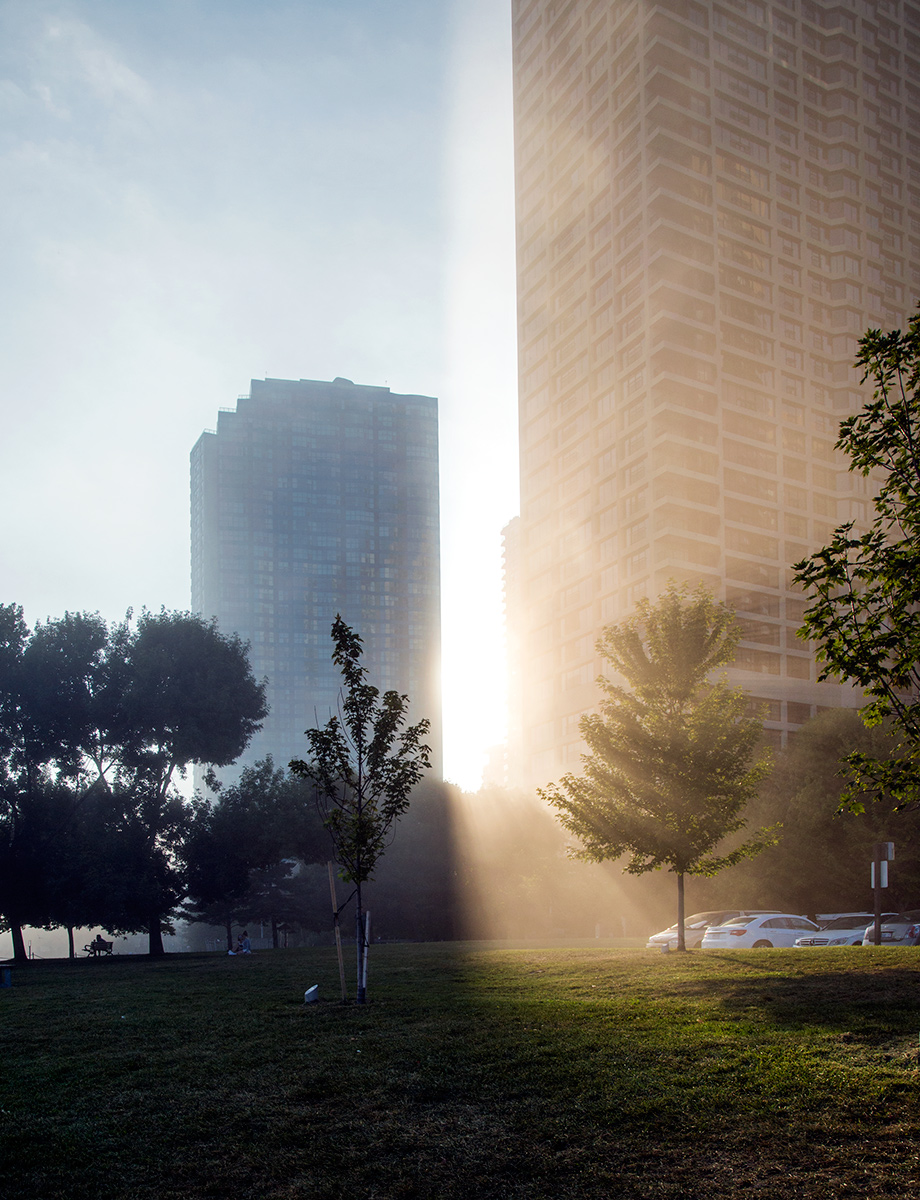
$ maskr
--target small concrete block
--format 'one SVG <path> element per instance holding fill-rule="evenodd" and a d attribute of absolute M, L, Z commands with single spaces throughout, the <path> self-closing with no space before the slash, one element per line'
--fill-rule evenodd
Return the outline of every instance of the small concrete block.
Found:
<path fill-rule="evenodd" d="M 304 994 L 304 1003 L 306 1004 L 313 1003 L 318 1001 L 318 985 L 312 985 Z"/>

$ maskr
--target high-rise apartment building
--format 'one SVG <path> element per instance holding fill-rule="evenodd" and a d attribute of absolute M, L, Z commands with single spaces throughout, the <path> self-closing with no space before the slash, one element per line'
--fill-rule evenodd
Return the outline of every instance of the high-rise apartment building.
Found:
<path fill-rule="evenodd" d="M 920 294 L 920 1 L 885 0 L 513 0 L 519 315 L 521 486 L 518 577 L 521 613 L 524 778 L 541 781 L 579 765 L 578 716 L 596 704 L 594 641 L 602 625 L 627 617 L 640 596 L 654 597 L 670 579 L 704 582 L 738 610 L 744 631 L 735 679 L 764 704 L 775 740 L 826 705 L 855 702 L 851 692 L 817 683 L 813 657 L 796 637 L 804 600 L 792 587 L 790 565 L 821 544 L 838 522 L 867 515 L 867 482 L 849 475 L 834 448 L 839 421 L 868 398 L 852 365 L 858 338 L 867 327 L 902 327 Z"/>
<path fill-rule="evenodd" d="M 269 716 L 242 760 L 250 763 L 270 753 L 279 767 L 306 753 L 304 729 L 324 722 L 337 711 L 341 677 L 331 661 L 331 626 L 337 613 L 362 636 L 372 684 L 410 695 L 412 720 L 431 719 L 432 762 L 440 774 L 441 731 L 438 434 L 437 401 L 425 396 L 392 394 L 387 387 L 358 386 L 345 379 L 330 381 L 252 380 L 250 395 L 239 398 L 236 408 L 219 411 L 217 430 L 204 432 L 191 452 L 192 608 L 249 641 L 254 674 L 268 679 Z"/>

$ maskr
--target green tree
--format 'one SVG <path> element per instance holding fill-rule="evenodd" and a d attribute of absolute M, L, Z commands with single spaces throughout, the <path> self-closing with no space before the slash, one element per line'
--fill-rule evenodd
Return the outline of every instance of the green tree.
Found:
<path fill-rule="evenodd" d="M 188 920 L 223 925 L 227 932 L 228 949 L 232 948 L 230 925 L 251 910 L 254 874 L 286 863 L 285 874 L 290 875 L 296 861 L 315 863 L 327 861 L 328 840 L 314 807 L 309 802 L 313 793 L 305 781 L 275 768 L 271 756 L 241 770 L 238 781 L 228 786 L 213 780 L 214 796 L 196 801 L 191 828 L 183 849 L 188 900 L 182 915 Z"/>
<path fill-rule="evenodd" d="M 795 565 L 796 581 L 810 597 L 800 636 L 814 641 L 821 666 L 819 678 L 851 682 L 863 690 L 868 700 L 861 714 L 867 726 L 888 722 L 898 744 L 894 758 L 880 758 L 858 748 L 845 755 L 849 781 L 841 802 L 860 812 L 866 795 L 890 795 L 900 806 L 920 799 L 920 564 L 920 317 L 911 319 L 907 332 L 870 330 L 861 340 L 856 364 L 875 385 L 871 402 L 841 424 L 837 447 L 849 456 L 851 471 L 867 477 L 876 488 L 874 519 L 862 534 L 852 520 L 837 527 L 830 544 Z"/>
<path fill-rule="evenodd" d="M 246 645 L 236 636 L 222 635 L 215 624 L 185 613 L 146 613 L 108 628 L 97 614 L 71 614 L 28 630 L 18 605 L 0 606 L 0 845 L 8 878 L 0 896 L 3 915 L 12 929 L 15 957 L 25 957 L 21 924 L 45 924 L 49 919 L 44 898 L 53 892 L 67 925 L 83 924 L 75 902 L 82 893 L 87 899 L 89 920 L 98 922 L 98 888 L 81 890 L 72 872 L 70 902 L 66 905 L 60 885 L 52 889 L 47 877 L 63 878 L 55 866 L 55 840 L 84 822 L 80 810 L 94 794 L 104 817 L 105 847 L 107 868 L 117 884 L 106 888 L 106 928 L 149 932 L 151 954 L 162 954 L 162 932 L 185 889 L 180 852 L 192 815 L 175 784 L 193 762 L 225 766 L 240 754 L 266 714 L 264 687 L 251 676 Z M 46 817 L 50 797 L 60 817 L 52 836 Z M 87 857 L 87 870 L 98 871 L 98 853 Z"/>
<path fill-rule="evenodd" d="M 775 767 L 748 808 L 752 822 L 782 825 L 780 838 L 754 860 L 740 864 L 726 879 L 709 882 L 702 907 L 778 908 L 790 912 L 808 914 L 841 911 L 871 911 L 873 904 L 869 870 L 875 841 L 893 841 L 897 848 L 883 902 L 886 908 L 912 908 L 920 891 L 920 807 L 893 813 L 891 800 L 883 798 L 860 814 L 840 813 L 840 800 L 844 782 L 840 773 L 840 760 L 853 748 L 884 761 L 893 747 L 882 726 L 866 728 L 855 709 L 835 709 L 824 712 L 805 724 L 776 757 Z"/>
<path fill-rule="evenodd" d="M 24 962 L 26 953 L 22 930 L 25 924 L 47 927 L 55 922 L 55 911 L 61 910 L 63 866 L 70 870 L 81 862 L 80 811 L 92 774 L 84 769 L 82 717 L 74 680 L 91 676 L 100 658 L 98 618 L 73 619 L 68 651 L 60 672 L 52 678 L 46 671 L 42 651 L 50 625 L 28 630 L 20 605 L 0 605 L 0 915 L 11 933 L 15 960 Z"/>
<path fill-rule="evenodd" d="M 762 850 L 772 839 L 768 829 L 722 853 L 714 853 L 720 842 L 745 828 L 744 808 L 770 767 L 766 756 L 753 760 L 762 729 L 761 721 L 745 715 L 747 701 L 742 691 L 730 689 L 723 679 L 711 680 L 712 672 L 733 661 L 739 635 L 733 613 L 701 588 L 692 593 L 672 584 L 655 604 L 641 600 L 633 618 L 605 629 L 596 648 L 630 687 L 629 691 L 601 676 L 598 682 L 604 695 L 599 714 L 584 715 L 579 726 L 591 753 L 583 755 L 584 775 L 568 775 L 539 794 L 558 810 L 560 822 L 582 843 L 576 857 L 597 862 L 630 854 L 625 870 L 636 875 L 665 866 L 677 875 L 679 946 L 684 949 L 684 875 L 712 875 Z"/>
<path fill-rule="evenodd" d="M 236 635 L 221 634 L 215 621 L 165 609 L 158 613 L 143 612 L 134 628 L 121 629 L 112 644 L 125 647 L 124 687 L 117 692 L 123 715 L 112 789 L 122 800 L 122 826 L 128 843 L 142 851 L 145 863 L 137 878 L 137 895 L 145 906 L 150 955 L 163 955 L 162 933 L 186 889 L 181 860 L 181 846 L 190 832 L 192 812 L 175 786 L 191 765 L 227 766 L 239 757 L 266 716 L 265 685 L 255 681 L 248 660 L 248 646 Z M 138 922 L 137 906 L 131 919 Z"/>
<path fill-rule="evenodd" d="M 308 760 L 292 760 L 290 771 L 313 782 L 318 810 L 331 839 L 342 879 L 355 885 L 356 913 L 357 1001 L 363 1003 L 366 997 L 366 944 L 362 888 L 372 875 L 389 842 L 394 823 L 407 810 L 412 790 L 430 766 L 428 746 L 423 742 L 431 723 L 426 719 L 407 725 L 409 698 L 392 689 L 381 696 L 378 689 L 367 682 L 367 668 L 362 665 L 363 641 L 338 614 L 332 626 L 333 661 L 343 676 L 341 716 L 332 716 L 324 727 L 306 730 L 310 751 Z"/>
<path fill-rule="evenodd" d="M 293 860 L 286 860 L 252 873 L 249 889 L 238 905 L 239 921 L 250 924 L 267 924 L 271 930 L 273 949 L 280 948 L 282 935 L 298 934 L 307 928 L 328 928 L 329 910 L 329 887 L 326 872 L 307 868 Z"/>

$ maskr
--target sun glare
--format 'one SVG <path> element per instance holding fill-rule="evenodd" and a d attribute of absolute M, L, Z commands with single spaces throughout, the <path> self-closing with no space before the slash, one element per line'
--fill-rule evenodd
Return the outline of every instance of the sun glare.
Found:
<path fill-rule="evenodd" d="M 454 6 L 449 131 L 445 165 L 446 207 L 448 220 L 447 289 L 447 358 L 445 387 L 441 398 L 442 492 L 443 699 L 445 776 L 465 789 L 479 788 L 489 748 L 504 740 L 506 716 L 501 577 L 501 529 L 518 510 L 516 338 L 510 28 L 501 7 L 482 0 Z"/>

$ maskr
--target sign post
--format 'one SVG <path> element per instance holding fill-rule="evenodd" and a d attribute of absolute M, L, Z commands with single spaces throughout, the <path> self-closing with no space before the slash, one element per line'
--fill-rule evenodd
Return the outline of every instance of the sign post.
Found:
<path fill-rule="evenodd" d="M 881 888 L 888 888 L 888 862 L 894 860 L 894 842 L 877 842 L 874 846 L 874 852 L 871 873 L 871 879 L 874 895 L 874 942 L 877 946 L 881 944 L 881 915 L 882 911 Z"/>

